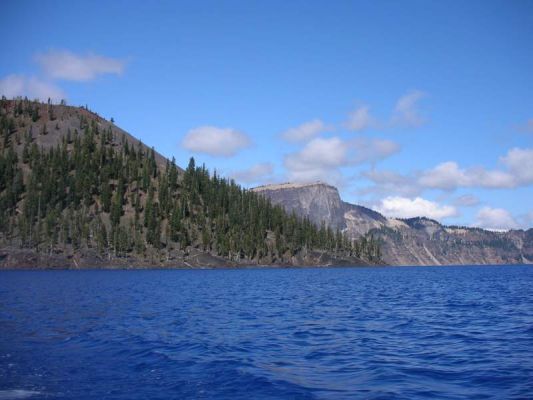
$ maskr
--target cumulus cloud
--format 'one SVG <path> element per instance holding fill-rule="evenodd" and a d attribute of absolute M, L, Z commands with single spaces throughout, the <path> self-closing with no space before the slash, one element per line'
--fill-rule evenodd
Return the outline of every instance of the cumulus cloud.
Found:
<path fill-rule="evenodd" d="M 399 150 L 399 146 L 395 143 L 387 140 L 364 138 L 359 138 L 351 140 L 343 140 L 338 137 L 333 137 L 329 138 L 316 138 L 306 144 L 301 151 L 289 154 L 285 157 L 284 164 L 288 172 L 288 179 L 299 181 L 323 180 L 334 183 L 338 181 L 341 175 L 338 169 L 341 167 L 360 164 L 368 162 L 376 162 L 393 154 Z"/>
<path fill-rule="evenodd" d="M 339 178 L 339 173 L 335 169 L 347 163 L 347 149 L 344 142 L 337 136 L 332 138 L 316 138 L 311 141 L 300 151 L 289 155 L 285 157 L 284 164 L 288 171 L 288 176 L 290 180 L 297 181 L 303 181 L 322 180 L 330 182 Z"/>
<path fill-rule="evenodd" d="M 428 171 L 423 172 L 419 180 L 420 185 L 430 188 L 436 188 L 446 190 L 453 190 L 459 187 L 473 187 L 496 188 L 510 188 L 515 186 L 515 180 L 513 176 L 507 172 L 495 170 L 486 170 L 480 167 L 465 169 L 461 169 L 456 162 L 450 161 L 440 164 Z"/>
<path fill-rule="evenodd" d="M 414 199 L 398 196 L 390 196 L 381 200 L 379 204 L 373 207 L 378 211 L 388 217 L 405 218 L 410 218 L 420 216 L 427 217 L 433 219 L 441 219 L 456 216 L 459 214 L 455 207 L 447 205 L 441 205 L 435 202 L 420 197 L 412 198 Z"/>
<path fill-rule="evenodd" d="M 344 125 L 348 129 L 354 131 L 362 131 L 377 126 L 377 121 L 370 115 L 369 107 L 365 106 L 361 106 L 349 113 L 348 118 Z"/>
<path fill-rule="evenodd" d="M 518 228 L 518 224 L 510 212 L 504 209 L 500 208 L 482 207 L 478 212 L 473 226 L 491 230 L 495 230 L 500 231 L 505 230 L 514 229 Z"/>
<path fill-rule="evenodd" d="M 90 53 L 84 55 L 80 55 L 67 51 L 52 50 L 45 53 L 37 54 L 36 59 L 48 76 L 54 79 L 61 79 L 75 81 L 88 81 L 93 79 L 100 75 L 107 74 L 121 75 L 125 67 L 125 61 L 113 58 L 106 57 Z"/>
<path fill-rule="evenodd" d="M 42 101 L 46 101 L 49 98 L 54 101 L 58 101 L 66 98 L 65 93 L 58 87 L 52 83 L 41 80 L 35 77 L 28 77 L 21 75 L 11 74 L 0 80 L 0 95 L 10 98 L 21 96 L 26 96 L 30 99 L 38 99 Z"/>
<path fill-rule="evenodd" d="M 427 121 L 421 114 L 418 108 L 419 101 L 427 95 L 423 92 L 418 90 L 414 90 L 401 97 L 397 102 L 394 109 L 392 120 L 393 126 L 413 127 L 414 128 L 422 126 Z"/>
<path fill-rule="evenodd" d="M 281 134 L 281 136 L 284 140 L 292 142 L 306 141 L 310 139 L 314 138 L 323 132 L 330 130 L 331 128 L 326 125 L 319 119 L 315 119 L 304 123 L 296 127 L 289 129 Z"/>
<path fill-rule="evenodd" d="M 515 179 L 516 185 L 525 185 L 533 183 L 533 148 L 528 149 L 514 148 L 509 150 L 506 156 L 500 158 L 500 162 L 506 166 Z"/>
<path fill-rule="evenodd" d="M 222 128 L 211 126 L 202 126 L 190 130 L 185 136 L 182 142 L 184 148 L 193 152 L 207 154 L 212 156 L 229 157 L 236 155 L 240 151 L 250 146 L 251 142 L 248 136 L 231 128 Z"/>
<path fill-rule="evenodd" d="M 453 190 L 459 187 L 505 188 L 511 188 L 519 186 L 524 186 L 533 183 L 533 149 L 526 149 L 514 148 L 508 151 L 506 156 L 500 157 L 500 163 L 506 167 L 506 170 L 490 170 L 480 167 L 476 167 L 465 169 L 460 168 L 456 162 L 452 161 L 444 162 L 429 170 L 422 173 L 419 179 L 419 184 L 428 188 L 436 188 L 446 190 Z"/>
<path fill-rule="evenodd" d="M 417 171 L 406 174 L 402 174 L 395 171 L 371 170 L 363 172 L 357 176 L 370 180 L 374 184 L 366 187 L 360 187 L 355 191 L 362 196 L 372 195 L 376 197 L 390 196 L 411 197 L 419 196 L 425 189 L 436 189 L 451 191 L 462 188 L 506 189 L 529 185 L 533 184 L 533 149 L 514 148 L 508 151 L 506 155 L 499 158 L 499 163 L 502 168 L 490 170 L 481 167 L 461 168 L 457 162 L 451 161 L 442 163 L 431 169 L 424 171 Z M 457 207 L 471 207 L 479 204 L 479 199 L 471 195 L 465 195 L 455 199 L 453 203 Z"/>
<path fill-rule="evenodd" d="M 247 169 L 233 172 L 231 175 L 236 181 L 244 183 L 255 183 L 267 180 L 272 176 L 274 169 L 273 164 L 269 163 L 259 163 L 254 165 Z"/>

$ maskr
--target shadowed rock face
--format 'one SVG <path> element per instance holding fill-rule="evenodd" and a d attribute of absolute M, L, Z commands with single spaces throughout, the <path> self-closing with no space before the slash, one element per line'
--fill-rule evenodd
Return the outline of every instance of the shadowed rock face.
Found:
<path fill-rule="evenodd" d="M 382 255 L 385 262 L 392 265 L 444 265 L 533 263 L 533 229 L 504 232 L 493 232 L 475 228 L 455 227 L 447 227 L 433 220 L 421 217 L 402 220 L 385 217 L 379 213 L 365 207 L 351 204 L 341 201 L 337 188 L 319 182 L 309 184 L 289 184 L 264 186 L 253 189 L 269 198 L 274 204 L 278 204 L 300 216 L 305 216 L 319 226 L 323 221 L 327 226 L 344 231 L 350 238 L 356 238 L 366 234 L 372 234 L 382 240 Z"/>
<path fill-rule="evenodd" d="M 255 192 L 260 193 L 269 198 L 273 203 L 282 205 L 287 211 L 296 213 L 296 215 L 303 217 L 308 217 L 314 224 L 319 225 L 323 222 L 328 226 L 334 229 L 343 229 L 347 226 L 344 217 L 344 204 L 341 200 L 337 188 L 318 182 L 310 185 L 288 184 L 264 186 L 253 189 Z"/>

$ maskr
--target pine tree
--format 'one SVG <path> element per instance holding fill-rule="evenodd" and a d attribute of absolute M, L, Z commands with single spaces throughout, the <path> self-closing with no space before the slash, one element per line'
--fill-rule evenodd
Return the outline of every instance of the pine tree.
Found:
<path fill-rule="evenodd" d="M 117 227 L 120 223 L 120 219 L 122 215 L 123 212 L 122 207 L 122 200 L 121 196 L 119 192 L 115 192 L 112 203 L 110 217 L 112 226 Z"/>
<path fill-rule="evenodd" d="M 222 178 L 215 171 L 212 176 L 204 165 L 198 166 L 192 157 L 185 171 L 179 171 L 173 159 L 162 168 L 157 165 L 155 151 L 141 144 L 132 147 L 123 134 L 117 142 L 111 125 L 103 128 L 92 117 L 79 117 L 81 133 L 67 129 L 65 136 L 55 146 L 40 148 L 32 136 L 33 124 L 22 130 L 21 119 L 47 109 L 53 114 L 56 106 L 20 101 L 10 108 L 8 100 L 1 100 L 0 106 L 0 243 L 15 239 L 21 246 L 47 251 L 82 252 L 95 247 L 101 255 L 121 257 L 129 253 L 144 257 L 166 254 L 167 260 L 176 251 L 186 252 L 192 246 L 235 260 L 245 259 L 258 261 L 266 257 L 281 258 L 318 249 L 342 255 L 354 254 L 374 260 L 381 258 L 379 241 L 371 236 L 352 242 L 342 234 L 323 225 L 318 229 L 308 220 L 287 213 L 256 193 L 245 190 L 231 180 Z M 42 133 L 46 131 L 46 121 L 42 121 Z M 60 131 L 49 134 L 51 141 Z M 59 109 L 62 117 L 68 109 Z"/>

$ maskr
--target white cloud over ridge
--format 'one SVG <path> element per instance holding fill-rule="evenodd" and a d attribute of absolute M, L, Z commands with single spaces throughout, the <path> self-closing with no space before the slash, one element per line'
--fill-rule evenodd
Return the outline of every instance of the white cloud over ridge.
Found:
<path fill-rule="evenodd" d="M 510 188 L 516 185 L 513 175 L 506 172 L 497 170 L 489 170 L 479 167 L 465 169 L 461 169 L 456 162 L 450 161 L 439 164 L 430 170 L 423 173 L 419 180 L 420 184 L 425 187 L 447 190 L 454 190 L 459 187 L 507 188 Z"/>
<path fill-rule="evenodd" d="M 284 164 L 288 172 L 288 180 L 302 182 L 321 180 L 332 183 L 339 181 L 340 174 L 337 168 L 345 164 L 346 160 L 347 149 L 343 141 L 336 136 L 331 138 L 316 138 L 311 141 L 299 152 L 290 154 L 285 157 Z"/>
<path fill-rule="evenodd" d="M 294 142 L 305 141 L 316 137 L 321 133 L 332 129 L 326 125 L 319 119 L 315 119 L 304 123 L 296 127 L 287 130 L 280 135 L 285 140 L 290 142 Z"/>
<path fill-rule="evenodd" d="M 480 167 L 476 167 L 464 169 L 460 168 L 456 162 L 450 161 L 442 163 L 430 170 L 423 172 L 418 181 L 418 183 L 424 187 L 446 190 L 454 190 L 460 187 L 474 187 L 498 189 L 499 188 L 511 188 L 533 184 L 533 149 L 512 148 L 507 154 L 498 160 L 507 168 L 504 170 L 490 170 Z"/>
<path fill-rule="evenodd" d="M 379 204 L 374 207 L 377 211 L 388 217 L 403 218 L 421 217 L 420 216 L 438 220 L 459 215 L 458 211 L 455 207 L 447 205 L 441 205 L 437 203 L 420 197 L 410 198 L 398 196 L 390 196 L 381 200 Z"/>
<path fill-rule="evenodd" d="M 182 146 L 186 149 L 198 153 L 202 153 L 217 157 L 230 157 L 235 155 L 240 151 L 251 146 L 251 141 L 247 135 L 231 128 L 221 128 L 213 126 L 202 126 L 190 130 L 185 136 L 182 142 Z"/>
<path fill-rule="evenodd" d="M 53 83 L 41 80 L 35 77 L 28 77 L 23 75 L 11 74 L 0 80 L 0 94 L 7 98 L 22 97 L 27 97 L 32 100 L 37 99 L 43 101 L 47 101 L 48 98 L 56 102 L 66 98 L 65 93 Z"/>
<path fill-rule="evenodd" d="M 499 158 L 499 164 L 504 168 L 496 169 L 488 169 L 479 166 L 462 169 L 456 161 L 447 161 L 425 171 L 416 171 L 406 174 L 402 174 L 395 171 L 379 170 L 371 169 L 358 175 L 371 181 L 373 185 L 358 189 L 357 193 L 361 195 L 390 196 L 414 197 L 429 189 L 434 189 L 452 192 L 460 188 L 475 188 L 496 190 L 501 189 L 510 189 L 527 186 L 533 184 L 533 148 L 512 148 L 505 155 Z M 479 199 L 473 196 L 463 196 L 454 200 L 454 205 L 461 207 L 471 207 L 479 204 Z"/>
<path fill-rule="evenodd" d="M 361 137 L 350 140 L 344 140 L 338 137 L 333 137 L 329 138 L 315 138 L 308 143 L 298 152 L 289 154 L 285 157 L 284 164 L 288 173 L 288 179 L 301 182 L 305 182 L 319 180 L 323 180 L 331 183 L 335 183 L 339 182 L 341 175 L 339 168 L 347 166 L 361 164 L 369 162 L 373 163 L 383 159 L 399 151 L 399 146 L 394 142 L 382 139 L 374 139 Z"/>
<path fill-rule="evenodd" d="M 518 224 L 512 215 L 507 210 L 500 208 L 482 207 L 478 212 L 473 226 L 482 228 L 490 230 L 501 231 L 519 228 Z"/>
<path fill-rule="evenodd" d="M 45 53 L 41 53 L 36 56 L 36 60 L 41 66 L 46 74 L 53 79 L 58 79 L 74 81 L 87 81 L 95 79 L 98 75 L 110 74 L 119 75 L 123 73 L 125 66 L 125 61 L 113 58 L 106 57 L 91 53 L 80 55 L 64 50 L 52 50 Z"/>

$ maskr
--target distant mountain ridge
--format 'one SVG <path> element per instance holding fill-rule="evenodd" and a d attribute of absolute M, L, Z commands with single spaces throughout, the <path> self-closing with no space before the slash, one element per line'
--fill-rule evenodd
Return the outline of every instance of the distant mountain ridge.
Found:
<path fill-rule="evenodd" d="M 335 229 L 340 229 L 353 239 L 366 235 L 372 235 L 381 240 L 382 260 L 391 265 L 454 265 L 477 264 L 502 264 L 533 263 L 533 229 L 525 230 L 513 230 L 506 232 L 495 232 L 477 228 L 446 226 L 436 221 L 423 217 L 404 219 L 388 218 L 377 212 L 365 207 L 343 202 L 336 187 L 320 182 L 305 184 L 295 184 L 289 183 L 256 187 L 252 190 L 269 198 L 273 203 L 283 206 L 286 210 L 308 218 L 319 226 L 323 223 Z"/>

